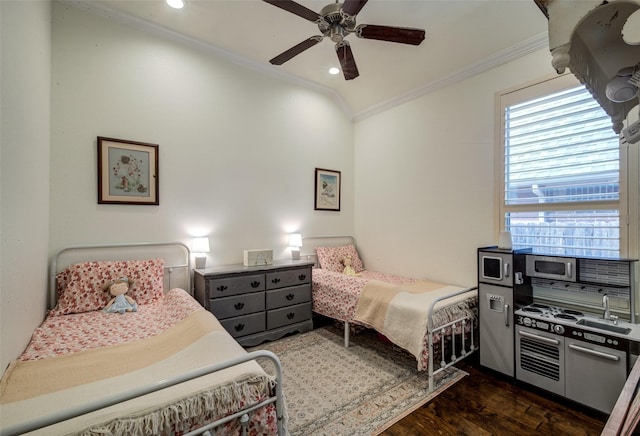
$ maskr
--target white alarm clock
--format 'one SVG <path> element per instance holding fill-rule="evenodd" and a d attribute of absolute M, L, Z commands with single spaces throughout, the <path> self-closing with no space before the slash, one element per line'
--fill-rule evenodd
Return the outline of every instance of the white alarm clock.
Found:
<path fill-rule="evenodd" d="M 250 250 L 244 250 L 243 263 L 246 266 L 252 266 L 269 265 L 273 263 L 273 250 L 269 249 L 252 249 Z"/>

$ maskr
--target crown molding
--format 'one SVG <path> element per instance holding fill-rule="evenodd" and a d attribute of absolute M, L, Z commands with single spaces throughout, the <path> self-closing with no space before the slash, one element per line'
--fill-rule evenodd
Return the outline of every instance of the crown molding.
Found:
<path fill-rule="evenodd" d="M 425 85 L 407 93 L 384 102 L 359 112 L 354 115 L 354 121 L 356 122 L 388 110 L 392 108 L 447 87 L 499 66 L 512 61 L 543 48 L 548 48 L 548 33 L 541 33 L 531 38 L 495 53 L 450 75 L 438 80 Z"/>
<path fill-rule="evenodd" d="M 362 120 L 413 100 L 450 86 L 543 48 L 548 48 L 548 33 L 542 33 L 491 55 L 452 74 L 408 92 L 356 113 L 336 90 L 305 79 L 263 63 L 254 61 L 222 48 L 185 35 L 168 28 L 141 18 L 135 17 L 104 5 L 88 0 L 59 0 L 60 3 L 72 6 L 136 28 L 140 28 L 160 36 L 167 37 L 212 54 L 232 63 L 271 77 L 304 87 L 326 95 L 333 100 L 343 112 L 347 118 L 354 122 Z"/>
<path fill-rule="evenodd" d="M 103 17 L 135 28 L 142 29 L 156 35 L 169 38 L 194 48 L 204 51 L 229 62 L 249 69 L 264 75 L 298 85 L 326 95 L 336 103 L 344 113 L 346 117 L 352 121 L 354 114 L 351 108 L 336 90 L 302 78 L 261 62 L 257 62 L 217 46 L 183 34 L 153 22 L 127 14 L 103 4 L 99 4 L 89 0 L 58 0 L 60 3 L 75 7 Z"/>

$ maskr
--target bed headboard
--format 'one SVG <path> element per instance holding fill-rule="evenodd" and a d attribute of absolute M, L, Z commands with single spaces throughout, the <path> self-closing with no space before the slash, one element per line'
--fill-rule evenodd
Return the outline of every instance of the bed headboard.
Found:
<path fill-rule="evenodd" d="M 355 242 L 355 238 L 351 236 L 323 236 L 319 237 L 313 237 L 303 238 L 303 244 L 300 255 L 301 259 L 314 261 L 314 267 L 319 267 L 316 251 L 316 247 L 323 246 L 342 246 L 351 244 L 357 247 Z"/>
<path fill-rule="evenodd" d="M 55 254 L 51 261 L 49 275 L 49 309 L 54 309 L 57 300 L 56 283 L 56 275 L 71 264 L 89 261 L 142 260 L 156 258 L 163 258 L 165 262 L 163 287 L 165 292 L 172 288 L 179 287 L 191 293 L 191 261 L 190 250 L 188 246 L 179 242 L 162 242 L 158 243 L 136 243 L 88 246 L 73 246 L 62 249 Z"/>

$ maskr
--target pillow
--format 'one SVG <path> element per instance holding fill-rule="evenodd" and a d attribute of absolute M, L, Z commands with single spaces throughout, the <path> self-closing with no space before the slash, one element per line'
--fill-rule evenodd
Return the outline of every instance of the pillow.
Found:
<path fill-rule="evenodd" d="M 104 287 L 110 282 L 123 277 L 133 280 L 133 284 L 127 295 L 134 299 L 137 304 L 147 304 L 162 298 L 163 292 L 164 259 L 159 259 L 124 261 L 97 261 L 80 263 L 71 265 L 56 276 L 58 300 L 56 307 L 50 312 L 53 316 L 92 311 L 103 309 L 112 297 Z"/>
<path fill-rule="evenodd" d="M 351 256 L 353 260 L 352 265 L 356 272 L 364 271 L 364 265 L 358 254 L 358 253 L 353 243 L 345 246 L 325 247 L 321 246 L 316 248 L 316 252 L 318 259 L 321 268 L 337 272 L 343 272 L 345 266 L 340 262 L 346 255 Z"/>

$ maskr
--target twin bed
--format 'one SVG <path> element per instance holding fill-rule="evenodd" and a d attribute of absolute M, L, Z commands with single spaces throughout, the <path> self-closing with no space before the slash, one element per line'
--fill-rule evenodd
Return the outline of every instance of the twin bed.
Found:
<path fill-rule="evenodd" d="M 57 253 L 51 264 L 50 310 L 41 326 L 36 329 L 26 351 L 6 369 L 0 385 L 0 435 L 30 433 L 37 434 L 205 434 L 211 430 L 218 434 L 287 434 L 287 418 L 282 386 L 282 368 L 278 357 L 267 351 L 246 352 L 222 327 L 216 318 L 191 297 L 191 269 L 189 248 L 179 243 L 91 247 L 72 247 Z M 416 356 L 418 370 L 427 370 L 432 391 L 434 375 L 475 351 L 477 293 L 475 288 L 464 288 L 365 271 L 351 237 L 306 238 L 304 258 L 317 260 L 313 273 L 313 311 L 345 323 L 345 346 L 349 345 L 350 326 L 357 325 L 374 328 L 389 340 Z M 138 303 L 137 311 L 123 314 L 105 313 L 101 310 L 111 297 L 103 288 L 110 282 L 124 277 L 135 283 L 128 294 Z M 341 260 L 346 254 L 352 257 L 356 276 L 342 274 Z M 271 359 L 276 368 L 274 377 L 265 373 L 255 358 Z M 436 352 L 441 360 L 433 362 Z"/>
<path fill-rule="evenodd" d="M 374 329 L 394 344 L 413 354 L 417 361 L 417 369 L 428 371 L 430 391 L 434 390 L 434 375 L 461 360 L 477 349 L 477 287 L 467 288 L 423 280 L 414 279 L 366 270 L 357 250 L 354 239 L 349 236 L 306 238 L 303 242 L 304 252 L 301 257 L 316 263 L 313 273 L 313 312 L 344 323 L 344 344 L 349 347 L 351 325 L 358 325 Z M 349 257 L 356 276 L 343 274 L 345 257 Z M 440 361 L 433 360 L 439 354 Z"/>
<path fill-rule="evenodd" d="M 217 320 L 190 296 L 190 253 L 186 245 L 170 243 L 103 247 L 77 247 L 63 250 L 53 259 L 51 267 L 51 310 L 40 327 L 36 329 L 26 350 L 4 373 L 0 387 L 0 431 L 1 435 L 20 434 L 36 430 L 33 434 L 133 435 L 200 434 L 214 427 L 222 434 L 286 434 L 286 417 L 281 385 L 282 370 L 278 357 L 267 351 L 248 353 L 225 331 Z M 138 303 L 137 311 L 128 313 L 105 313 L 101 310 L 111 298 L 104 285 L 123 276 L 135 283 L 128 294 Z M 276 367 L 275 377 L 266 374 L 254 359 L 258 357 L 271 359 Z"/>

